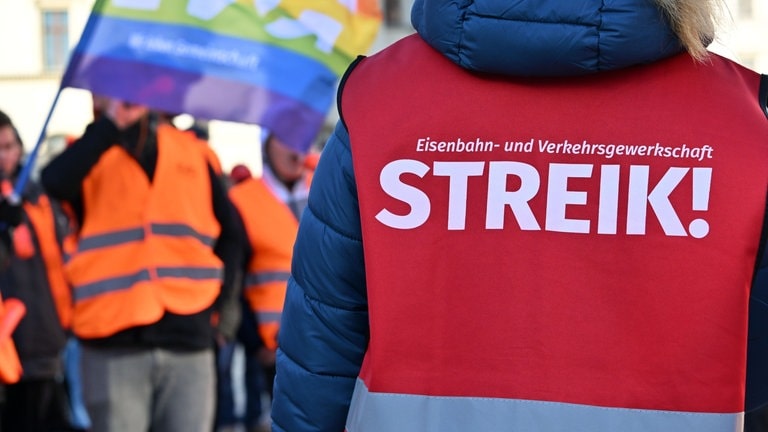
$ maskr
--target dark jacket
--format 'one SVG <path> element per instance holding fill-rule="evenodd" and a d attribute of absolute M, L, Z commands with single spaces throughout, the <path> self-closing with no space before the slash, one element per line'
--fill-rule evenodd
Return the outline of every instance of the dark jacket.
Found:
<path fill-rule="evenodd" d="M 13 333 L 13 337 L 23 368 L 23 379 L 51 379 L 60 375 L 62 371 L 61 353 L 66 342 L 66 334 L 60 322 L 47 275 L 48 271 L 40 252 L 41 248 L 40 239 L 26 212 L 22 212 L 21 227 L 29 230 L 35 254 L 27 259 L 15 254 L 11 238 L 11 231 L 19 228 L 6 223 L 2 235 L 2 248 L 7 252 L 8 260 L 0 270 L 0 288 L 4 299 L 17 298 L 26 306 L 26 313 Z M 30 180 L 25 186 L 21 201 L 36 204 L 43 193 L 42 188 Z M 66 219 L 58 207 L 53 202 L 52 225 L 56 227 L 56 237 L 61 241 L 67 225 Z M 47 245 L 54 247 L 59 245 Z"/>
<path fill-rule="evenodd" d="M 226 309 L 218 331 L 227 338 L 233 338 L 239 321 L 226 319 L 233 313 L 239 315 L 238 294 L 239 265 L 242 251 L 241 240 L 244 236 L 234 218 L 234 209 L 216 172 L 208 165 L 212 188 L 213 211 L 221 227 L 221 233 L 213 251 L 224 262 L 224 278 L 219 299 L 211 308 L 193 315 L 179 315 L 168 312 L 157 323 L 128 329 L 105 338 L 85 340 L 86 344 L 102 346 L 133 346 L 156 347 L 183 350 L 193 350 L 210 348 L 215 335 L 211 322 L 212 312 Z M 83 136 L 45 167 L 41 175 L 42 183 L 52 197 L 71 203 L 79 223 L 85 217 L 83 208 L 82 185 L 89 172 L 97 163 L 104 152 L 114 145 L 123 145 L 133 154 L 139 153 L 136 159 L 151 181 L 154 176 L 157 159 L 156 139 L 152 125 L 144 143 L 140 143 L 141 130 L 138 124 L 121 133 L 109 119 L 103 118 L 88 126 Z"/>

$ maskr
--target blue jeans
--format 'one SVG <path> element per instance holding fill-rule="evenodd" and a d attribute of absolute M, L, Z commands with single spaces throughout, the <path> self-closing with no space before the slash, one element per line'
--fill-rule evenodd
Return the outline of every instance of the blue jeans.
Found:
<path fill-rule="evenodd" d="M 252 426 L 258 424 L 263 412 L 262 397 L 265 387 L 263 372 L 262 368 L 255 355 L 236 342 L 231 342 L 221 347 L 217 354 L 217 392 L 216 427 L 241 424 Z M 240 382 L 243 386 L 237 386 Z"/>
<path fill-rule="evenodd" d="M 231 342 L 219 347 L 216 353 L 217 375 L 217 385 L 216 418 L 215 424 L 217 427 L 224 426 L 230 426 L 243 423 L 243 418 L 242 414 L 238 408 L 238 399 L 236 392 L 235 384 L 238 379 L 233 368 L 237 346 L 236 342 Z"/>
<path fill-rule="evenodd" d="M 92 426 L 83 400 L 82 387 L 82 381 L 80 373 L 80 368 L 81 348 L 78 340 L 71 336 L 66 343 L 64 354 L 65 379 L 68 388 L 70 403 L 70 419 L 73 427 L 82 430 L 88 430 Z"/>

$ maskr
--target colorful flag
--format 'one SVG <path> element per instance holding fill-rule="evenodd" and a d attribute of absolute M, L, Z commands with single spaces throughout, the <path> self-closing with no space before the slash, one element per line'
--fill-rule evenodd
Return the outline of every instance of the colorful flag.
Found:
<path fill-rule="evenodd" d="M 357 54 L 365 54 L 373 42 L 381 21 L 377 0 L 97 0 L 80 41 L 73 53 L 62 82 L 62 87 L 76 87 L 172 113 L 187 113 L 199 118 L 257 124 L 268 129 L 297 150 L 306 151 L 321 127 L 333 100 L 338 79 Z"/>

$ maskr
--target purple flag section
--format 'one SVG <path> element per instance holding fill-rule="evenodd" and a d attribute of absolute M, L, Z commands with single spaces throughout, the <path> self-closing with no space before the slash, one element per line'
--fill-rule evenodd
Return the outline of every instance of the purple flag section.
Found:
<path fill-rule="evenodd" d="M 106 0 L 98 0 L 62 79 L 62 87 L 75 87 L 89 90 L 96 94 L 117 98 L 174 114 L 186 113 L 198 118 L 257 124 L 267 129 L 296 151 L 307 152 L 321 128 L 334 98 L 338 76 L 329 66 L 305 53 L 290 50 L 270 42 L 223 34 L 201 26 L 123 16 L 107 15 L 102 12 L 111 4 Z"/>
<path fill-rule="evenodd" d="M 138 103 L 173 114 L 187 113 L 199 118 L 258 124 L 268 129 L 293 148 L 305 153 L 323 124 L 325 115 L 287 96 L 245 83 L 146 63 L 91 56 L 74 52 L 71 64 L 81 65 L 78 70 L 70 70 L 70 76 L 65 77 L 65 86 L 86 89 L 98 94 Z"/>

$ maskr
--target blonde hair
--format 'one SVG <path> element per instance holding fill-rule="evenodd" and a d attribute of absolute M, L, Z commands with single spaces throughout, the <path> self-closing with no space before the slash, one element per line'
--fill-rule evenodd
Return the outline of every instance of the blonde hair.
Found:
<path fill-rule="evenodd" d="M 683 46 L 691 56 L 700 61 L 705 59 L 708 54 L 706 47 L 713 41 L 722 6 L 722 0 L 654 0 L 668 19 L 673 29 L 679 38 Z"/>

